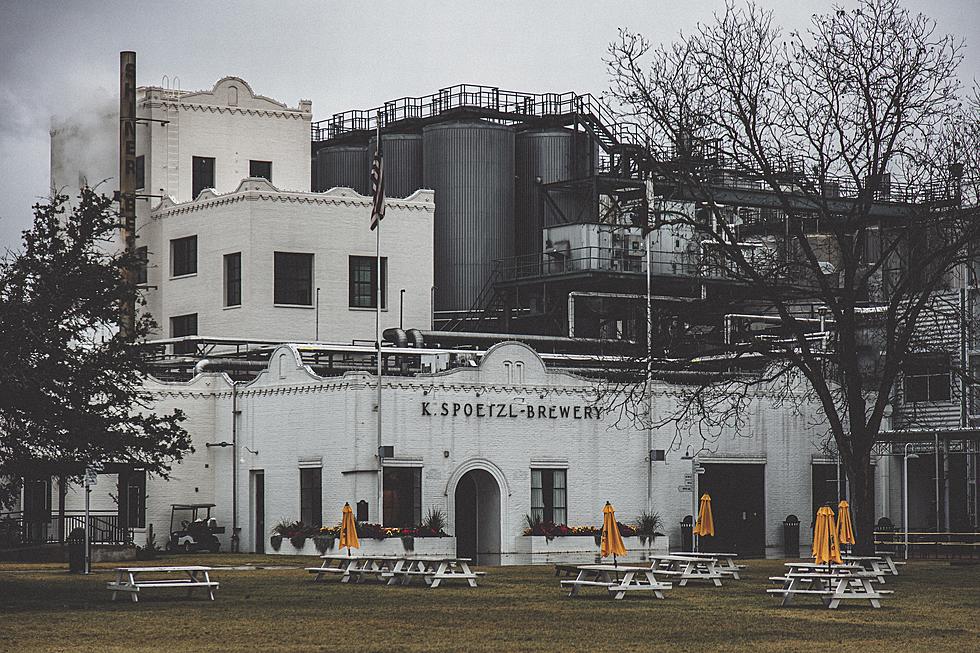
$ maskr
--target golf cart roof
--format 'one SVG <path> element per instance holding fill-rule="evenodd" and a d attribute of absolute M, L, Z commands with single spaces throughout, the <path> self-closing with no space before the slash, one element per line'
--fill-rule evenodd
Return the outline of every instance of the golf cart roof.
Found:
<path fill-rule="evenodd" d="M 190 509 L 209 508 L 213 508 L 217 504 L 172 504 L 172 509 Z"/>

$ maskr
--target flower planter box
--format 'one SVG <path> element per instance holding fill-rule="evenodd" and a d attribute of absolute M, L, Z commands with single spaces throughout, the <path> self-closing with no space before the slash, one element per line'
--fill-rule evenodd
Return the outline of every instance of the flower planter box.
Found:
<path fill-rule="evenodd" d="M 519 536 L 514 538 L 514 553 L 502 555 L 502 564 L 516 565 L 535 564 L 583 564 L 595 562 L 599 554 L 599 547 L 594 536 L 561 536 L 548 539 L 543 536 Z M 660 554 L 668 552 L 668 538 L 664 536 L 653 537 L 630 536 L 624 537 L 623 541 L 628 553 L 624 560 L 639 562 L 647 560 L 651 554 Z"/>
<path fill-rule="evenodd" d="M 401 555 L 407 553 L 412 553 L 418 555 L 439 555 L 452 556 L 456 555 L 456 537 L 426 537 L 404 538 L 396 537 L 381 539 L 363 538 L 359 539 L 360 549 L 352 549 L 352 556 L 360 553 L 374 555 Z M 321 552 L 317 548 L 313 538 L 307 538 L 302 548 L 295 548 L 288 538 L 284 538 L 278 552 L 268 547 L 266 553 L 276 555 L 291 555 L 320 556 Z M 325 553 L 335 554 L 346 553 L 347 549 L 339 549 L 336 539 L 330 539 Z"/>

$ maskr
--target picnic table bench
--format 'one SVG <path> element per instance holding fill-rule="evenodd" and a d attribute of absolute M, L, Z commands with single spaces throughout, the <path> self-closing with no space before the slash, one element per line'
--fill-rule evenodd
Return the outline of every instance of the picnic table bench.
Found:
<path fill-rule="evenodd" d="M 341 582 L 345 583 L 362 581 L 364 577 L 373 575 L 379 578 L 382 573 L 390 571 L 399 558 L 398 556 L 382 555 L 371 556 L 359 555 L 353 556 L 338 554 L 326 554 L 321 556 L 323 563 L 318 567 L 306 567 L 306 571 L 315 575 L 314 582 L 319 581 L 323 576 L 331 574 L 341 574 Z"/>
<path fill-rule="evenodd" d="M 465 581 L 469 587 L 477 587 L 476 578 L 483 573 L 472 571 L 469 566 L 470 558 L 443 557 L 402 557 L 394 561 L 392 568 L 383 572 L 379 576 L 388 579 L 389 586 L 398 583 L 405 585 L 410 583 L 413 578 L 421 578 L 432 589 L 437 588 L 443 581 Z"/>
<path fill-rule="evenodd" d="M 873 608 L 880 608 L 880 599 L 886 594 L 892 594 L 890 590 L 879 590 L 873 587 L 872 582 L 876 575 L 872 572 L 860 570 L 836 568 L 829 571 L 819 571 L 799 567 L 791 569 L 782 576 L 772 576 L 769 580 L 783 583 L 783 587 L 776 589 L 767 589 L 768 593 L 781 596 L 781 606 L 791 605 L 794 598 L 799 595 L 807 595 L 819 597 L 829 609 L 836 609 L 842 601 L 849 600 L 868 601 Z"/>
<path fill-rule="evenodd" d="M 200 587 L 206 588 L 211 600 L 214 601 L 214 590 L 218 588 L 219 583 L 210 579 L 209 573 L 213 568 L 202 566 L 158 566 L 156 567 L 121 567 L 115 568 L 116 580 L 107 583 L 106 588 L 112 591 L 111 600 L 115 601 L 118 592 L 128 592 L 133 602 L 138 602 L 138 593 L 143 590 L 157 588 L 186 588 L 188 598 L 192 595 L 194 589 Z M 144 578 L 145 574 L 168 574 L 168 577 Z"/>
<path fill-rule="evenodd" d="M 466 581 L 470 587 L 477 587 L 476 579 L 485 573 L 472 571 L 469 566 L 470 558 L 381 555 L 362 555 L 348 556 L 340 554 L 327 554 L 322 556 L 323 562 L 320 567 L 309 567 L 305 568 L 308 573 L 315 574 L 314 583 L 329 574 L 340 574 L 343 583 L 360 581 L 372 577 L 385 582 L 389 585 L 399 584 L 408 584 L 415 578 L 421 578 L 430 588 L 436 588 L 444 581 Z"/>
<path fill-rule="evenodd" d="M 721 586 L 722 573 L 719 571 L 717 558 L 711 557 L 670 554 L 649 555 L 652 570 L 658 575 L 664 575 L 678 578 L 678 585 L 683 587 L 690 581 L 710 581 L 716 586 Z"/>
<path fill-rule="evenodd" d="M 582 587 L 604 587 L 615 600 L 625 598 L 627 592 L 636 591 L 652 591 L 657 598 L 664 599 L 663 590 L 671 589 L 672 585 L 658 581 L 652 568 L 648 566 L 643 567 L 605 564 L 596 565 L 581 565 L 576 567 L 578 572 L 575 580 L 560 580 L 561 587 L 570 587 L 569 597 L 575 597 Z"/>
<path fill-rule="evenodd" d="M 736 580 L 740 580 L 740 570 L 745 569 L 746 565 L 737 564 L 736 559 L 739 555 L 734 553 L 699 552 L 674 552 L 675 555 L 704 558 L 715 558 L 718 571 L 724 576 L 730 576 Z"/>
<path fill-rule="evenodd" d="M 878 577 L 879 582 L 884 583 L 884 574 L 893 574 L 898 572 L 892 572 L 894 565 L 888 565 L 885 561 L 884 556 L 877 555 L 873 556 L 842 555 L 842 560 L 846 563 L 852 563 L 860 566 L 866 571 L 875 573 Z"/>

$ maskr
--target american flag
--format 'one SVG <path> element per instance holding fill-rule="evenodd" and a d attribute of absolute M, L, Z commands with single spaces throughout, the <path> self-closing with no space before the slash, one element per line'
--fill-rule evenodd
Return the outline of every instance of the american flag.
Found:
<path fill-rule="evenodd" d="M 385 208 L 384 183 L 384 172 L 383 159 L 380 146 L 380 138 L 377 149 L 371 167 L 370 176 L 372 187 L 372 194 L 373 198 L 370 228 L 372 230 L 379 226 L 380 221 L 384 218 Z"/>

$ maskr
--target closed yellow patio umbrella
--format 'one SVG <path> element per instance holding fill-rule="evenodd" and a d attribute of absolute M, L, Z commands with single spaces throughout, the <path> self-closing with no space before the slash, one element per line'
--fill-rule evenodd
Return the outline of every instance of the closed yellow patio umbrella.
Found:
<path fill-rule="evenodd" d="M 601 534 L 601 541 L 600 552 L 602 557 L 613 556 L 616 565 L 616 555 L 626 555 L 627 551 L 624 544 L 615 519 L 614 507 L 607 501 L 603 509 L 603 524 Z"/>
<path fill-rule="evenodd" d="M 828 568 L 831 562 L 842 563 L 838 538 L 834 522 L 834 515 L 832 509 L 827 506 L 822 506 L 816 513 L 812 551 L 816 564 L 828 563 Z"/>
<path fill-rule="evenodd" d="M 346 547 L 349 557 L 351 554 L 350 548 L 359 548 L 359 542 L 353 512 L 348 502 L 345 502 L 342 512 L 342 518 L 339 539 L 339 547 L 342 548 Z"/>
<path fill-rule="evenodd" d="M 699 511 L 697 521 L 693 529 L 693 533 L 701 537 L 708 536 L 714 536 L 715 532 L 711 504 L 710 494 L 704 493 L 700 499 Z"/>
<path fill-rule="evenodd" d="M 845 499 L 839 502 L 839 507 L 836 527 L 840 545 L 848 544 L 853 545 L 856 541 L 853 531 L 852 522 L 849 510 L 849 504 Z"/>

